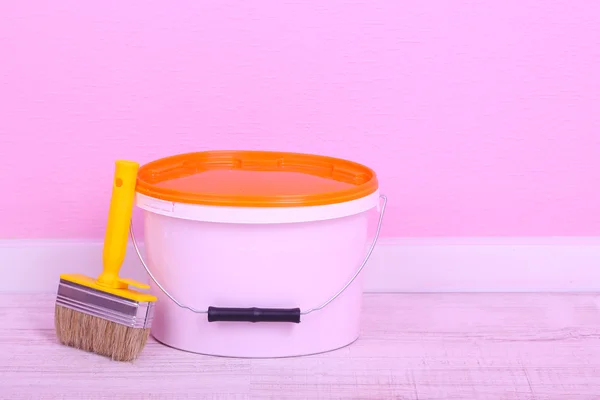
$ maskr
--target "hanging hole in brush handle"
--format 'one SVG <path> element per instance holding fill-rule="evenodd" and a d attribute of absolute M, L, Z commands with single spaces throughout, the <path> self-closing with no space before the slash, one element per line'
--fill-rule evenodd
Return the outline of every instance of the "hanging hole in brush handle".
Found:
<path fill-rule="evenodd" d="M 302 315 L 306 315 L 323 309 L 340 296 L 354 281 L 361 273 L 370 258 L 375 247 L 380 234 L 387 201 L 387 197 L 380 194 L 379 217 L 378 222 L 374 238 L 362 262 L 357 270 L 347 283 L 331 297 L 319 305 L 301 312 L 300 308 L 259 308 L 255 307 L 245 308 L 235 308 L 215 307 L 211 306 L 206 309 L 197 309 L 183 304 L 174 298 L 157 280 L 152 273 L 144 260 L 136 240 L 133 227 L 133 223 L 130 224 L 130 233 L 133 245 L 136 252 L 142 265 L 152 280 L 165 295 L 179 307 L 200 314 L 207 314 L 209 322 L 225 321 L 234 322 L 284 322 L 299 323 Z"/>

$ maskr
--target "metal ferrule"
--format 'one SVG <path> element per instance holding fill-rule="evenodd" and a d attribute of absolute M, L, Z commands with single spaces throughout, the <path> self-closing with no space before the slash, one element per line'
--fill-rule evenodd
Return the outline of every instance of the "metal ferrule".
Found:
<path fill-rule="evenodd" d="M 154 302 L 138 302 L 103 292 L 68 281 L 61 279 L 58 288 L 56 304 L 67 308 L 123 325 L 134 328 L 148 328 L 151 326 L 154 310 Z"/>

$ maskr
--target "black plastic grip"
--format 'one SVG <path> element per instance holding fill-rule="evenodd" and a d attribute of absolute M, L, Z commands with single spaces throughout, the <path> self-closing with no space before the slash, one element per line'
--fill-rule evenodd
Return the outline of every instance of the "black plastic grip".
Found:
<path fill-rule="evenodd" d="M 208 309 L 208 321 L 211 322 L 221 321 L 240 322 L 283 322 L 300 323 L 300 317 L 301 313 L 299 308 L 287 309 L 254 308 L 232 308 L 210 307 Z"/>

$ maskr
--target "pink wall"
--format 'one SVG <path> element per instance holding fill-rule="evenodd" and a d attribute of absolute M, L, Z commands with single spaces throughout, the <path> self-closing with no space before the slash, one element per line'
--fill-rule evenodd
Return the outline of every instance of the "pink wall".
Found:
<path fill-rule="evenodd" d="M 385 229 L 385 236 L 558 235 L 600 235 L 600 2 L 559 0 L 491 1 L 285 1 L 239 2 L 227 1 L 125 2 L 39 1 L 0 2 L 0 238 L 102 237 L 114 158 L 125 157 L 143 162 L 184 151 L 227 148 L 276 149 L 321 153 L 353 159 L 374 167 L 391 202 Z"/>

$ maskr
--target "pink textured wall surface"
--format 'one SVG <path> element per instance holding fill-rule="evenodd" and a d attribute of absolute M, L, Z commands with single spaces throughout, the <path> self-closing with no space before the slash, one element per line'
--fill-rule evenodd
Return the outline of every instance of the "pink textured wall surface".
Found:
<path fill-rule="evenodd" d="M 127 157 L 142 163 L 175 153 L 212 149 L 269 149 L 309 152 L 350 158 L 374 167 L 391 202 L 384 229 L 385 236 L 564 235 L 600 235 L 600 2 L 559 0 L 491 1 L 262 1 L 95 2 L 45 1 L 0 1 L 0 238 L 99 238 L 103 235 L 114 159 Z"/>

